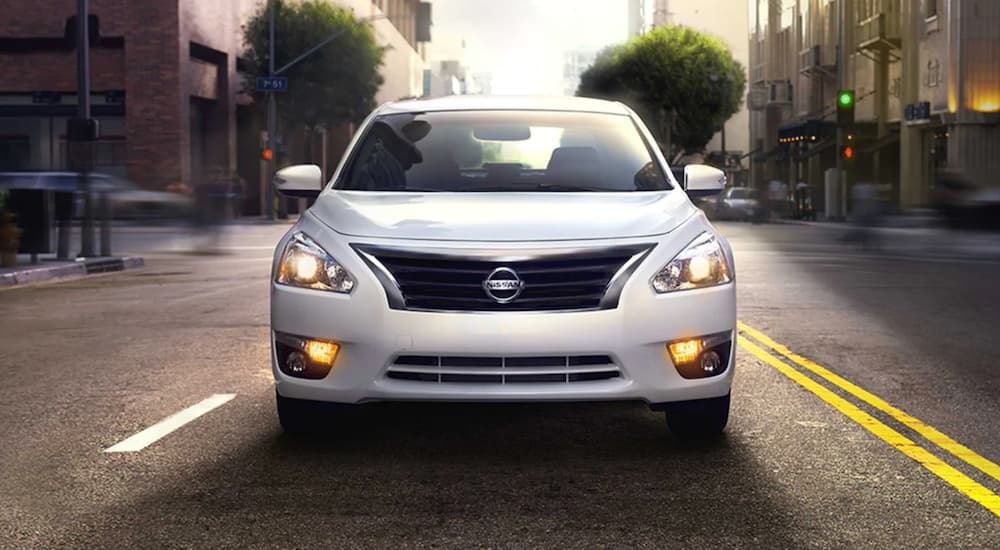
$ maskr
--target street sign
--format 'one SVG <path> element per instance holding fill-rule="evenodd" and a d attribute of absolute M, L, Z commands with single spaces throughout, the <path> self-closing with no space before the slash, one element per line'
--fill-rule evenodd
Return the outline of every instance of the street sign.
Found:
<path fill-rule="evenodd" d="M 930 102 L 918 102 L 905 105 L 904 110 L 904 119 L 908 125 L 926 123 L 930 121 Z"/>
<path fill-rule="evenodd" d="M 288 81 L 287 77 L 256 77 L 256 90 L 263 92 L 273 92 L 288 91 Z"/>

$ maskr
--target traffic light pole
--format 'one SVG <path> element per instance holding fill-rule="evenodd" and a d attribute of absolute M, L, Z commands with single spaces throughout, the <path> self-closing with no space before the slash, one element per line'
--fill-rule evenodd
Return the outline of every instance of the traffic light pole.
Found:
<path fill-rule="evenodd" d="M 840 203 L 836 211 L 836 218 L 846 217 L 846 186 L 847 182 L 842 155 L 843 148 L 845 144 L 845 130 L 838 121 L 836 133 L 836 142 L 837 152 L 835 165 L 839 190 Z M 845 58 L 843 50 L 844 45 L 845 5 L 846 0 L 838 0 L 837 24 L 837 64 L 836 83 L 838 92 L 844 88 Z M 835 101 L 839 101 L 839 96 Z M 839 105 L 835 106 L 839 109 Z"/>
<path fill-rule="evenodd" d="M 277 217 L 278 203 L 279 198 L 274 191 L 272 175 L 275 173 L 276 163 L 277 125 L 277 103 L 274 91 L 268 91 L 267 142 L 267 148 L 272 151 L 271 159 L 267 159 L 268 167 L 268 176 L 266 184 L 267 208 L 267 219 L 272 220 Z M 268 76 L 273 78 L 280 75 L 314 53 L 327 45 L 343 34 L 342 30 L 333 33 L 320 42 L 281 67 L 275 70 L 275 0 L 268 0 L 268 21 L 269 31 L 268 46 L 269 50 L 268 61 Z M 373 21 L 390 18 L 387 14 L 381 14 L 363 19 L 366 21 Z"/>

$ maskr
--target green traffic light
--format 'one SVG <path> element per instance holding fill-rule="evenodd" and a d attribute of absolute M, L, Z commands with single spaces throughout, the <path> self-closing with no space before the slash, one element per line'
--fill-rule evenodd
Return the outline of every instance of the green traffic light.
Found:
<path fill-rule="evenodd" d="M 838 103 L 843 107 L 849 107 L 853 104 L 854 100 L 853 93 L 850 91 L 841 91 L 838 95 Z"/>

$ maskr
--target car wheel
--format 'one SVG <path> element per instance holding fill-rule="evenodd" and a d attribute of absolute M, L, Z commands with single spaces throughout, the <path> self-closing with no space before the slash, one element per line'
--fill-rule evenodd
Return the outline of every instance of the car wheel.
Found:
<path fill-rule="evenodd" d="M 302 434 L 315 432 L 321 424 L 320 420 L 323 411 L 319 403 L 312 401 L 287 398 L 276 393 L 277 414 L 281 425 L 285 432 L 291 434 Z"/>
<path fill-rule="evenodd" d="M 728 422 L 730 403 L 730 393 L 722 397 L 681 402 L 671 404 L 666 411 L 666 421 L 672 433 L 677 437 L 683 439 L 705 439 L 719 436 L 724 430 Z"/>

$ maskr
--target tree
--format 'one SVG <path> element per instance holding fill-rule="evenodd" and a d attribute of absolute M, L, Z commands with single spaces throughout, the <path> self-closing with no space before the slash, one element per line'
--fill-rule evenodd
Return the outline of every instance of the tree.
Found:
<path fill-rule="evenodd" d="M 625 43 L 607 48 L 599 54 L 593 65 L 583 73 L 577 95 L 623 101 L 637 112 L 667 149 L 679 147 L 688 152 L 701 151 L 728 119 L 741 108 L 746 84 L 744 67 L 734 59 L 731 50 L 717 37 L 682 26 L 660 26 L 645 34 L 634 37 Z"/>
<path fill-rule="evenodd" d="M 297 2 L 273 0 L 275 12 L 275 69 L 279 68 L 335 33 L 341 33 L 333 42 L 315 52 L 281 75 L 289 79 L 289 91 L 277 93 L 278 111 L 281 117 L 292 125 L 313 128 L 320 126 L 332 127 L 348 122 L 360 122 L 375 106 L 375 95 L 384 81 L 378 70 L 383 63 L 384 49 L 377 44 L 371 25 L 355 19 L 349 11 L 320 0 Z M 243 28 L 244 42 L 247 48 L 246 56 L 252 67 L 254 76 L 268 75 L 269 47 L 268 2 L 264 2 Z M 257 104 L 266 105 L 262 93 L 257 95 Z"/>

